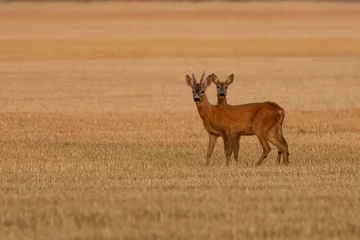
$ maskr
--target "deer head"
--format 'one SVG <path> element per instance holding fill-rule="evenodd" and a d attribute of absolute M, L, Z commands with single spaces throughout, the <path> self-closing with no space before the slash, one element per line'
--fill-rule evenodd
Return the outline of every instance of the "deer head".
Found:
<path fill-rule="evenodd" d="M 206 89 L 210 86 L 212 77 L 212 75 L 210 75 L 204 80 L 203 81 L 205 74 L 205 70 L 202 75 L 199 83 L 197 83 L 194 73 L 192 73 L 192 77 L 191 77 L 188 75 L 186 75 L 186 82 L 188 86 L 192 89 L 193 96 L 193 100 L 197 103 L 200 103 L 203 99 L 203 97 L 205 94 Z"/>
<path fill-rule="evenodd" d="M 229 85 L 233 82 L 234 78 L 234 74 L 232 74 L 229 76 L 225 82 L 220 82 L 218 78 L 215 74 L 212 74 L 212 82 L 216 85 L 217 89 L 217 94 L 218 98 L 224 98 L 227 94 L 227 89 Z"/>

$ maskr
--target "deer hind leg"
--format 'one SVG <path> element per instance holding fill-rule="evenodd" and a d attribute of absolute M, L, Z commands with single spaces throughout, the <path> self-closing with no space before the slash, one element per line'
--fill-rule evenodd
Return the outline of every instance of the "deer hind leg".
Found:
<path fill-rule="evenodd" d="M 257 166 L 261 165 L 271 150 L 271 149 L 268 142 L 267 142 L 266 138 L 265 138 L 258 136 L 259 141 L 262 146 L 263 150 L 263 154 L 261 156 L 259 160 L 256 164 Z"/>
<path fill-rule="evenodd" d="M 278 151 L 277 162 L 279 166 L 281 162 L 281 158 L 282 152 Z"/>
<path fill-rule="evenodd" d="M 286 150 L 285 152 L 287 153 L 283 153 L 283 160 L 284 164 L 289 164 L 289 160 L 288 159 L 289 157 L 288 144 L 285 139 L 283 135 L 282 126 L 282 122 L 280 122 L 277 126 L 277 135 L 275 136 L 278 136 L 279 141 L 283 144 Z"/>
<path fill-rule="evenodd" d="M 283 136 L 282 134 L 280 137 L 281 144 L 282 142 L 285 148 L 285 152 L 283 154 L 283 160 L 284 164 L 287 164 L 285 165 L 289 164 L 289 154 L 288 145 L 284 137 Z"/>
<path fill-rule="evenodd" d="M 238 161 L 238 159 L 240 147 L 240 140 L 241 136 L 242 135 L 238 134 L 234 137 L 234 159 L 237 163 Z"/>
<path fill-rule="evenodd" d="M 273 128 L 272 131 L 269 132 L 268 137 L 267 139 L 278 148 L 278 156 L 277 161 L 279 165 L 280 163 L 280 159 L 282 154 L 283 156 L 283 160 L 284 164 L 289 164 L 288 155 L 289 157 L 288 146 L 288 145 L 285 139 L 282 135 L 283 134 L 278 134 L 278 132 L 276 128 Z"/>
<path fill-rule="evenodd" d="M 209 133 L 209 141 L 207 153 L 206 166 L 209 166 L 210 163 L 210 159 L 212 155 L 218 136 L 214 135 Z"/>
<path fill-rule="evenodd" d="M 282 153 L 281 148 L 280 149 L 279 144 L 275 144 L 272 142 L 270 143 L 274 144 L 278 149 L 278 153 L 277 160 L 278 165 L 280 165 L 281 161 L 281 157 Z M 276 128 L 275 126 L 273 129 L 273 133 L 269 133 L 269 135 L 273 134 L 274 135 L 269 137 L 271 138 L 272 136 L 275 140 L 277 138 L 273 136 L 276 136 L 280 134 L 280 133 Z M 277 133 L 279 134 L 276 134 Z"/>
<path fill-rule="evenodd" d="M 230 165 L 231 155 L 234 149 L 233 146 L 234 146 L 233 142 L 233 137 L 231 136 L 225 135 L 224 137 L 223 135 L 224 143 L 224 150 L 226 158 L 226 166 L 228 166 Z"/>

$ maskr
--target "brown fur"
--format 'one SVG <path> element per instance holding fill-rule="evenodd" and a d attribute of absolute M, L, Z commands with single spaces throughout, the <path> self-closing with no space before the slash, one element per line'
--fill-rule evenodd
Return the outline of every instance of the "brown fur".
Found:
<path fill-rule="evenodd" d="M 218 106 L 221 106 L 226 109 L 226 113 L 228 126 L 231 126 L 230 133 L 232 137 L 234 146 L 234 157 L 236 161 L 238 157 L 240 136 L 243 135 L 256 135 L 258 138 L 263 148 L 263 153 L 256 165 L 261 164 L 267 156 L 270 151 L 269 141 L 278 148 L 278 163 L 280 163 L 281 156 L 283 153 L 284 163 L 288 165 L 288 145 L 282 133 L 282 126 L 285 115 L 285 111 L 276 103 L 272 102 L 258 103 L 253 103 L 233 106 L 228 104 L 226 99 L 227 89 L 229 85 L 233 82 L 234 75 L 232 73 L 225 82 L 220 82 L 214 73 L 210 76 L 217 87 Z"/>
<path fill-rule="evenodd" d="M 217 88 L 217 104 L 220 105 L 228 105 L 226 98 L 227 93 L 227 89 L 229 85 L 233 82 L 234 75 L 232 73 L 225 82 L 220 82 L 217 77 L 213 73 L 212 80 Z M 236 134 L 234 138 L 233 137 L 234 151 L 234 160 L 237 161 L 238 161 L 239 152 L 240 148 L 240 142 L 241 134 Z M 220 96 L 220 93 L 224 95 Z"/>
<path fill-rule="evenodd" d="M 208 147 L 206 165 L 208 166 L 210 163 L 210 159 L 214 149 L 216 141 L 219 136 L 222 136 L 224 141 L 224 147 L 226 158 L 226 164 L 229 165 L 230 163 L 230 159 L 233 149 L 233 142 L 231 134 L 231 129 L 228 127 L 231 125 L 227 116 L 227 109 L 220 105 L 214 105 L 210 104 L 207 97 L 205 92 L 207 88 L 211 83 L 211 75 L 207 77 L 203 83 L 203 76 L 198 84 L 196 80 L 194 74 L 192 78 L 188 75 L 186 77 L 186 81 L 189 87 L 192 88 L 194 101 L 197 100 L 196 104 L 199 114 L 203 121 L 204 126 L 206 130 L 209 134 L 209 145 Z"/>

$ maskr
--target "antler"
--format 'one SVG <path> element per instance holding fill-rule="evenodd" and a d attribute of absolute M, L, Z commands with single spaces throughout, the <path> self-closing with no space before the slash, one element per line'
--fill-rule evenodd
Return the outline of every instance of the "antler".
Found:
<path fill-rule="evenodd" d="M 196 82 L 195 74 L 193 73 L 192 72 L 192 77 L 194 82 Z"/>
<path fill-rule="evenodd" d="M 202 84 L 205 74 L 205 70 L 204 69 L 202 76 L 201 77 L 200 84 Z"/>
<path fill-rule="evenodd" d="M 196 80 L 194 72 L 192 67 L 191 65 L 192 77 L 194 86 L 196 84 Z"/>
<path fill-rule="evenodd" d="M 196 80 L 195 75 L 191 66 L 192 74 L 192 78 L 194 82 L 194 84 L 196 84 Z M 202 84 L 205 74 L 205 70 L 204 70 L 200 80 L 200 84 Z"/>

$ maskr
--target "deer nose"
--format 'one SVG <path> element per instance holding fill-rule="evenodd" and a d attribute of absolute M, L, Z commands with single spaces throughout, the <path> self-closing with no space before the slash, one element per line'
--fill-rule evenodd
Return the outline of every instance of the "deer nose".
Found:
<path fill-rule="evenodd" d="M 225 94 L 223 93 L 219 93 L 219 97 L 225 97 Z"/>
<path fill-rule="evenodd" d="M 200 98 L 198 97 L 194 97 L 194 101 L 197 102 L 201 101 L 200 100 Z"/>

